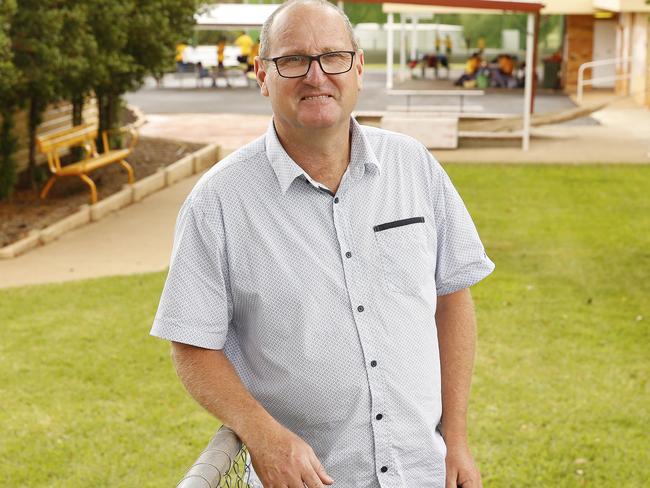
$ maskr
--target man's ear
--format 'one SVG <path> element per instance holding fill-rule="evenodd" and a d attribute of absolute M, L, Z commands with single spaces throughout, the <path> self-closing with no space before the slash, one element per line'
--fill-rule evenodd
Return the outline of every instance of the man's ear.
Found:
<path fill-rule="evenodd" d="M 358 90 L 360 91 L 363 85 L 363 81 L 362 77 L 364 68 L 365 60 L 363 50 L 359 49 L 357 53 L 357 60 L 355 64 L 355 69 L 357 73 L 357 78 Z"/>
<path fill-rule="evenodd" d="M 257 82 L 260 87 L 261 94 L 268 98 L 269 94 L 268 88 L 266 84 L 266 79 L 267 73 L 264 64 L 263 60 L 258 56 L 256 56 L 254 62 L 254 69 L 256 77 Z"/>

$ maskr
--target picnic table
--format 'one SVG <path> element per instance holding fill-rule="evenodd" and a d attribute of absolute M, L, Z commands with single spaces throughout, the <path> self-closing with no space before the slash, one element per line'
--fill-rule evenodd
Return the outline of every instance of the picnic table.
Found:
<path fill-rule="evenodd" d="M 446 90 L 418 90 L 397 89 L 393 90 L 389 90 L 386 94 L 392 97 L 406 97 L 406 111 L 410 113 L 412 106 L 411 100 L 414 98 L 429 97 L 458 97 L 459 103 L 455 108 L 462 113 L 466 107 L 465 101 L 466 97 L 475 98 L 485 95 L 485 90 L 479 90 L 456 89 Z M 426 109 L 434 109 L 435 105 Z M 449 109 L 449 107 L 445 107 L 445 109 Z"/>

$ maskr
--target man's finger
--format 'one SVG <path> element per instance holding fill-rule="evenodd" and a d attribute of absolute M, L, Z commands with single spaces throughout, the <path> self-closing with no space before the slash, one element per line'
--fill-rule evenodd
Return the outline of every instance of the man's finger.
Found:
<path fill-rule="evenodd" d="M 306 488 L 325 488 L 316 472 L 310 467 L 307 472 L 303 474 L 303 478 L 304 484 Z"/>
<path fill-rule="evenodd" d="M 314 455 L 311 460 L 312 466 L 314 470 L 321 482 L 327 485 L 333 484 L 334 480 L 328 475 L 323 466 L 317 458 Z"/>
<path fill-rule="evenodd" d="M 457 472 L 452 470 L 448 470 L 446 474 L 446 479 L 445 488 L 458 488 L 459 484 L 457 482 Z"/>

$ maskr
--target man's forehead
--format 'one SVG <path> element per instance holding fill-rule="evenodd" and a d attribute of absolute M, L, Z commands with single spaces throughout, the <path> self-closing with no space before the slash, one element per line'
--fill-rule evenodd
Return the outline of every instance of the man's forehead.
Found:
<path fill-rule="evenodd" d="M 333 9 L 318 5 L 303 4 L 291 7 L 281 13 L 274 22 L 272 30 L 272 41 L 273 51 L 290 51 L 297 54 L 310 54 L 316 46 L 320 52 L 351 49 L 343 18 Z"/>

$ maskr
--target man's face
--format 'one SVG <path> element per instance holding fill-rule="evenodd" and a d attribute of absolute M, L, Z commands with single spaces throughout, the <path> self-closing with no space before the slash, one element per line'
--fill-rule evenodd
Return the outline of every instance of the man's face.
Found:
<path fill-rule="evenodd" d="M 287 129 L 322 129 L 335 127 L 339 124 L 347 124 L 362 85 L 363 53 L 359 52 L 355 55 L 352 69 L 345 73 L 334 75 L 324 74 L 317 62 L 313 62 L 306 76 L 298 78 L 284 78 L 279 75 L 273 62 L 256 59 L 255 68 L 262 95 L 270 97 L 276 123 Z M 353 51 L 352 44 L 342 18 L 336 11 L 314 5 L 300 5 L 281 12 L 274 21 L 270 36 L 270 58 L 292 54 L 315 55 L 333 51 Z"/>

